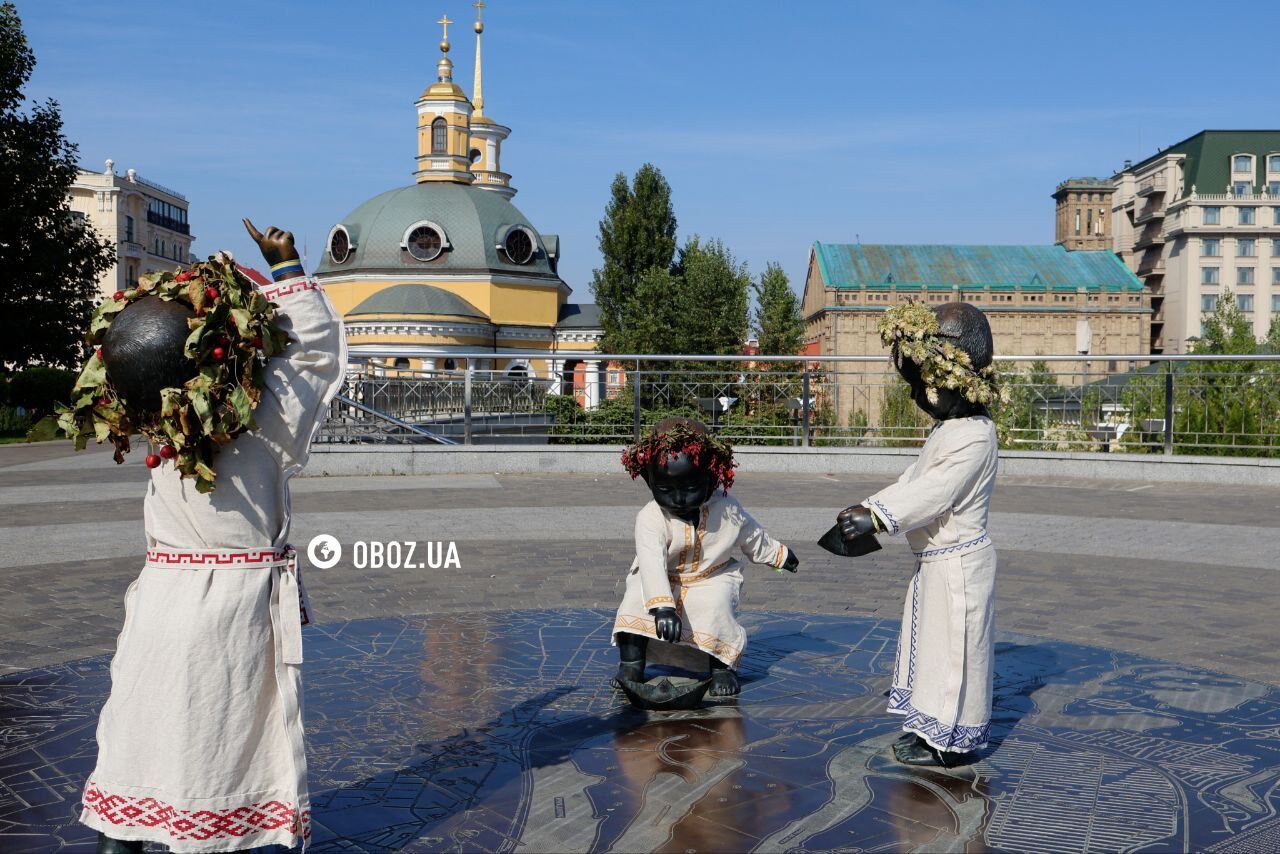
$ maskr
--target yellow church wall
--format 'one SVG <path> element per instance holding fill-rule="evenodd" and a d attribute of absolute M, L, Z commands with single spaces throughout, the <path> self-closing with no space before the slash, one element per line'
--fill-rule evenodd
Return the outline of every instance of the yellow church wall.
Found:
<path fill-rule="evenodd" d="M 493 284 L 491 288 L 492 296 L 490 315 L 493 322 L 500 324 L 545 325 L 549 327 L 554 326 L 558 319 L 560 303 L 558 291 L 543 287 L 536 287 L 502 284 Z"/>
<path fill-rule="evenodd" d="M 465 299 L 485 315 L 489 315 L 491 307 L 490 300 L 491 294 L 490 283 L 483 281 L 460 281 L 444 279 L 427 279 L 409 275 L 391 280 L 356 280 L 337 282 L 325 282 L 324 287 L 339 314 L 344 315 L 374 294 L 389 287 L 402 284 L 422 284 L 440 288 Z"/>
<path fill-rule="evenodd" d="M 497 324 L 515 324 L 553 327 L 557 322 L 562 301 L 559 290 L 543 286 L 530 286 L 477 281 L 461 281 L 443 278 L 439 279 L 405 276 L 393 279 L 329 281 L 324 284 L 325 290 L 339 313 L 344 315 L 380 290 L 402 284 L 421 284 L 437 287 L 464 299 Z"/>

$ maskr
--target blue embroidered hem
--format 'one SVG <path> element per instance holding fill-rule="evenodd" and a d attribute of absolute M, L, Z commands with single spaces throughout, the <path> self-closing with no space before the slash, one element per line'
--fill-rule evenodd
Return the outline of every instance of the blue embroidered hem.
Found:
<path fill-rule="evenodd" d="M 968 549 L 988 541 L 989 537 L 985 532 L 978 537 L 965 542 L 950 546 L 917 552 L 914 552 L 915 556 L 919 558 L 933 557 L 950 554 Z"/>
<path fill-rule="evenodd" d="M 890 523 L 891 528 L 889 532 L 892 536 L 900 532 L 900 523 L 892 514 L 884 504 L 877 500 L 871 500 L 869 504 L 879 511 L 879 515 Z"/>
<path fill-rule="evenodd" d="M 974 726 L 958 724 L 953 726 L 945 724 L 933 717 L 917 710 L 911 703 L 911 689 L 896 687 L 890 689 L 888 709 L 889 713 L 905 715 L 902 730 L 916 733 L 935 749 L 943 751 L 966 752 L 986 746 L 990 731 L 990 721 Z"/>

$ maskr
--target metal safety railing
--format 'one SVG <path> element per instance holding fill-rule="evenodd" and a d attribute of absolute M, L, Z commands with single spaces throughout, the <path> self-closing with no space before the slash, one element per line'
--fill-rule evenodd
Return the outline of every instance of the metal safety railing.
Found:
<path fill-rule="evenodd" d="M 630 442 L 659 419 L 675 414 L 698 418 L 735 443 L 797 446 L 908 447 L 921 445 L 933 425 L 911 400 L 910 391 L 884 356 L 654 356 L 527 352 L 449 354 L 457 370 L 423 371 L 354 363 L 319 441 L 371 443 L 424 442 L 454 443 L 503 442 L 566 444 Z M 1005 399 L 991 407 L 1003 447 L 1030 450 L 1280 456 L 1280 356 L 1051 355 L 998 357 Z M 469 369 L 465 365 L 495 358 L 522 361 L 516 372 Z M 554 375 L 535 366 L 567 363 L 570 367 Z"/>

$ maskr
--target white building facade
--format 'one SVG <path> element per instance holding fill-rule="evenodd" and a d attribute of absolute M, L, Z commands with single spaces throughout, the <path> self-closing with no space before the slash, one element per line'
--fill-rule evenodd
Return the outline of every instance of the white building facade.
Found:
<path fill-rule="evenodd" d="M 115 266 L 103 273 L 99 280 L 100 294 L 107 296 L 135 284 L 141 275 L 155 271 L 169 270 L 190 263 L 193 238 L 188 221 L 188 201 L 182 194 L 138 176 L 136 170 L 130 168 L 123 177 L 115 173 L 113 160 L 107 160 L 101 173 L 81 170 L 73 185 L 70 200 L 71 209 L 87 218 L 100 238 L 106 239 L 115 245 L 117 257 Z"/>
<path fill-rule="evenodd" d="M 1204 131 L 1116 174 L 1111 182 L 1116 186 L 1112 208 L 1114 249 L 1144 283 L 1151 297 L 1152 311 L 1151 352 L 1173 354 L 1189 352 L 1202 334 L 1204 316 L 1215 308 L 1225 288 L 1230 291 L 1259 339 L 1266 336 L 1280 309 L 1280 131 Z"/>

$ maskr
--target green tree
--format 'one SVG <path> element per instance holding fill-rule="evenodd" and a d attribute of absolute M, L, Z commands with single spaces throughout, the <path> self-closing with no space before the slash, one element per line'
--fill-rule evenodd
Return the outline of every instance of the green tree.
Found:
<path fill-rule="evenodd" d="M 721 241 L 715 239 L 704 242 L 694 234 L 680 250 L 674 274 L 681 282 L 679 305 L 679 324 L 674 343 L 677 353 L 726 355 L 741 354 L 749 323 L 749 294 L 751 279 L 745 264 L 739 263 Z"/>
<path fill-rule="evenodd" d="M 0 4 L 0 153 L 0 278 L 0 369 L 43 363 L 70 367 L 79 362 L 83 335 L 97 290 L 96 278 L 114 262 L 114 247 L 97 238 L 89 224 L 71 211 L 67 200 L 77 173 L 77 147 L 64 137 L 58 104 L 51 100 L 34 105 L 25 113 L 23 90 L 35 66 L 35 56 L 28 46 L 15 5 L 8 2 Z"/>
<path fill-rule="evenodd" d="M 636 289 L 643 275 L 652 269 L 670 270 L 675 252 L 677 223 L 671 200 L 670 186 L 656 167 L 647 163 L 638 170 L 630 184 L 621 171 L 614 178 L 604 216 L 599 225 L 599 247 L 604 260 L 602 266 L 594 271 L 591 287 L 596 302 L 600 307 L 604 335 L 601 347 L 607 352 L 656 352 L 653 348 L 637 347 L 644 343 L 633 328 L 634 311 L 644 309 L 635 299 Z"/>
<path fill-rule="evenodd" d="M 1051 423 L 1064 421 L 1069 395 L 1059 382 L 1046 361 L 1037 359 L 1025 368 L 1001 372 L 1001 382 L 1004 387 L 1005 399 L 991 407 L 1001 447 L 1019 449 L 1038 449 L 1037 440 Z"/>
<path fill-rule="evenodd" d="M 928 417 L 917 406 L 912 398 L 911 388 L 906 382 L 894 376 L 883 389 L 883 397 L 880 404 L 879 431 L 884 438 L 883 444 L 888 447 L 909 447 L 918 446 L 929 422 Z"/>
<path fill-rule="evenodd" d="M 1275 394 L 1269 382 L 1260 382 L 1259 362 L 1239 361 L 1191 361 L 1175 380 L 1175 443 L 1193 453 L 1212 454 L 1255 453 L 1257 446 L 1270 443 L 1269 436 L 1277 427 L 1273 404 L 1269 399 Z M 1251 325 L 1239 308 L 1231 291 L 1224 289 L 1213 312 L 1205 316 L 1203 323 L 1204 333 L 1193 349 L 1196 355 L 1245 355 L 1257 353 L 1259 346 Z"/>
<path fill-rule="evenodd" d="M 790 286 L 788 278 L 778 263 L 769 262 L 758 283 L 753 285 L 757 305 L 754 318 L 754 325 L 761 353 L 771 355 L 793 355 L 799 353 L 804 343 L 804 326 L 799 298 Z"/>
<path fill-rule="evenodd" d="M 1251 324 L 1240 309 L 1231 290 L 1224 288 L 1213 312 L 1205 316 L 1203 323 L 1203 334 L 1193 349 L 1196 354 L 1252 354 L 1257 352 L 1257 342 Z"/>
<path fill-rule="evenodd" d="M 645 354 L 670 354 L 679 352 L 680 340 L 683 283 L 666 268 L 652 267 L 639 275 L 625 314 L 630 318 L 627 335 L 627 351 Z"/>

